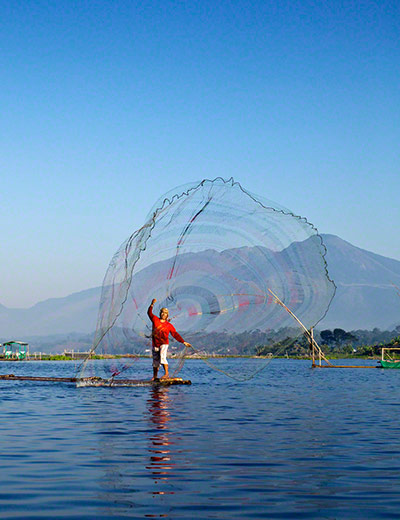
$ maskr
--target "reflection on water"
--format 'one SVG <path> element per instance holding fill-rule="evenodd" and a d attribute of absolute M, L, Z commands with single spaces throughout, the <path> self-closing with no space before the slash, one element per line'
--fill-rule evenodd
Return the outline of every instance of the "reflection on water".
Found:
<path fill-rule="evenodd" d="M 171 414 L 169 410 L 171 399 L 168 387 L 156 387 L 151 388 L 149 399 L 147 401 L 150 422 L 155 428 L 155 430 L 151 429 L 149 438 L 150 444 L 149 448 L 150 458 L 150 463 L 146 468 L 151 472 L 156 488 L 151 493 L 155 495 L 174 494 L 174 491 L 167 491 L 162 488 L 163 484 L 167 483 L 172 469 L 175 465 L 172 459 L 171 446 L 173 442 L 172 434 L 169 428 L 169 424 L 171 420 Z"/>
<path fill-rule="evenodd" d="M 106 400 L 102 404 L 102 411 L 94 415 L 94 430 L 99 438 L 97 445 L 99 466 L 103 471 L 98 499 L 100 503 L 113 504 L 113 508 L 104 506 L 97 510 L 97 516 L 112 516 L 113 509 L 126 513 L 135 511 L 138 515 L 150 518 L 170 518 L 167 496 L 175 494 L 176 471 L 182 464 L 176 459 L 181 457 L 179 426 L 176 421 L 176 414 L 181 402 L 181 393 L 170 387 L 153 387 L 137 388 L 134 404 L 124 408 L 129 400 L 129 389 L 125 388 L 112 391 L 101 389 Z M 122 413 L 126 416 L 122 420 Z M 149 494 L 152 498 L 149 503 Z"/>

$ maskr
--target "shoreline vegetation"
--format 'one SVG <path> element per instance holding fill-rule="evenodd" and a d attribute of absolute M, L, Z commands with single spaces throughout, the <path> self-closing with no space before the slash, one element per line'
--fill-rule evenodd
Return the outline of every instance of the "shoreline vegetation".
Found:
<path fill-rule="evenodd" d="M 191 355 L 185 356 L 185 359 L 195 360 L 212 359 L 271 359 L 311 360 L 310 354 L 284 355 L 215 355 L 211 354 L 209 355 Z M 0 362 L 21 362 L 26 361 L 30 362 L 41 361 L 84 361 L 84 358 L 73 358 L 69 356 L 54 354 L 42 354 L 41 359 L 37 358 L 21 359 L 5 359 L 4 357 L 0 357 Z M 332 360 L 337 359 L 353 359 L 378 360 L 381 358 L 381 354 L 357 354 L 335 353 L 334 355 L 328 352 L 327 357 Z M 95 355 L 91 356 L 90 360 L 123 359 L 130 358 L 151 359 L 151 355 L 127 355 Z M 171 360 L 178 358 L 180 356 L 170 356 Z"/>
<path fill-rule="evenodd" d="M 257 331 L 238 334 L 214 333 L 196 336 L 196 344 L 204 346 L 186 354 L 186 359 L 249 358 L 257 359 L 270 358 L 280 358 L 306 360 L 311 358 L 309 341 L 305 335 L 295 338 L 294 330 L 286 329 L 281 332 L 279 340 L 276 336 Z M 381 348 L 400 347 L 400 326 L 397 326 L 393 331 L 381 331 L 377 329 L 370 331 L 357 331 L 347 332 L 341 329 L 314 331 L 314 337 L 327 359 L 356 359 L 377 360 L 381 358 Z M 39 347 L 41 351 L 32 352 L 32 346 L 21 353 L 15 347 L 12 354 L 0 351 L 0 361 L 78 361 L 82 362 L 88 357 L 93 339 L 87 336 L 86 341 L 74 342 L 72 338 L 67 342 L 61 344 L 56 341 L 40 346 L 34 340 L 35 350 Z M 148 343 L 130 344 L 126 342 L 119 345 L 119 350 L 113 353 L 105 354 L 94 353 L 89 357 L 93 360 L 131 358 L 152 358 Z M 179 358 L 181 354 L 173 344 L 169 355 L 169 359 Z M 132 353 L 132 350 L 142 350 L 143 354 Z M 15 343 L 28 346 L 28 343 L 14 342 Z M 391 356 L 399 357 L 399 353 Z"/>

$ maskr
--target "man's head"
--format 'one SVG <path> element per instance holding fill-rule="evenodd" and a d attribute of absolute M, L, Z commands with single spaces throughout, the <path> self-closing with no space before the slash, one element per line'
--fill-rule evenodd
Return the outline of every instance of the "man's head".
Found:
<path fill-rule="evenodd" d="M 167 320 L 168 318 L 169 312 L 167 308 L 164 307 L 160 309 L 160 318 L 163 320 Z"/>

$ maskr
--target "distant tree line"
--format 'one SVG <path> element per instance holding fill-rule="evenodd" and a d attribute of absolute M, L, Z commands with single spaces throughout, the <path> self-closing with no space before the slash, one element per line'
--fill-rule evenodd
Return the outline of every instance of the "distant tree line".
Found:
<path fill-rule="evenodd" d="M 382 331 L 377 328 L 371 330 L 356 330 L 348 332 L 338 328 L 331 330 L 323 330 L 319 332 L 319 345 L 328 352 L 343 352 L 347 353 L 356 352 L 357 354 L 368 353 L 379 353 L 382 346 L 391 346 L 395 342 L 400 335 L 400 326 L 397 326 L 393 331 Z"/>
<path fill-rule="evenodd" d="M 345 331 L 344 329 L 336 328 L 332 330 L 328 329 L 320 331 L 314 331 L 314 338 L 328 357 L 344 355 L 366 356 L 379 355 L 382 347 L 390 347 L 400 345 L 400 326 L 397 326 L 393 331 L 385 331 L 375 328 L 371 331 L 365 330 Z M 277 341 L 273 343 L 259 345 L 256 350 L 258 355 L 266 355 L 270 353 L 277 356 L 287 355 L 293 357 L 308 357 L 310 354 L 310 348 L 309 341 L 305 335 L 295 338 L 288 336 L 282 340 Z"/>
<path fill-rule="evenodd" d="M 344 345 L 349 345 L 353 346 L 353 345 L 357 340 L 357 336 L 350 332 L 346 332 L 346 331 L 340 328 L 335 328 L 332 332 L 330 329 L 322 330 L 319 334 L 321 343 L 330 346 L 340 347 Z"/>

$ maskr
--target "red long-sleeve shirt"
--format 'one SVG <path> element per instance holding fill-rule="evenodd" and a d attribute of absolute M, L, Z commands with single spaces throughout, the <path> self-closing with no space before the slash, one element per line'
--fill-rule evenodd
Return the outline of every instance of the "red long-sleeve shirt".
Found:
<path fill-rule="evenodd" d="M 169 344 L 169 333 L 178 341 L 184 343 L 183 339 L 176 331 L 174 327 L 170 322 L 166 321 L 162 322 L 159 317 L 155 316 L 152 311 L 152 304 L 148 309 L 148 315 L 153 324 L 152 337 L 152 343 L 153 347 L 159 347 L 164 344 Z"/>

